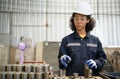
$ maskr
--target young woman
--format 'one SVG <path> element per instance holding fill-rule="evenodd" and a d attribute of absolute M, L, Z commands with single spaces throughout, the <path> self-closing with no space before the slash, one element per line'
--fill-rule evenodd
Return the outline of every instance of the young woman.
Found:
<path fill-rule="evenodd" d="M 70 26 L 72 31 L 74 31 L 73 33 L 63 38 L 61 44 L 58 57 L 59 63 L 60 70 L 61 69 L 66 69 L 66 75 L 68 76 L 72 76 L 74 72 L 79 74 L 79 76 L 83 76 L 84 74 L 84 65 L 87 64 L 89 68 L 91 68 L 93 72 L 93 75 L 97 76 L 97 74 L 98 76 L 101 69 L 102 69 L 106 61 L 106 55 L 102 47 L 102 45 L 100 41 L 97 37 L 90 34 L 90 30 L 91 32 L 95 26 L 95 21 L 91 16 L 93 12 L 90 6 L 87 2 L 80 2 L 79 4 L 73 13 L 71 18 L 70 21 Z"/>

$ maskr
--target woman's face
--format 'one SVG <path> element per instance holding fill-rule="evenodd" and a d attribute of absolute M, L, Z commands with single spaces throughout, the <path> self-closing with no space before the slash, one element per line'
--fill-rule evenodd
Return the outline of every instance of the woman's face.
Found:
<path fill-rule="evenodd" d="M 77 31 L 81 31 L 85 30 L 85 27 L 88 22 L 89 24 L 89 19 L 88 21 L 87 16 L 80 14 L 75 14 L 73 18 L 74 20 L 75 27 Z"/>

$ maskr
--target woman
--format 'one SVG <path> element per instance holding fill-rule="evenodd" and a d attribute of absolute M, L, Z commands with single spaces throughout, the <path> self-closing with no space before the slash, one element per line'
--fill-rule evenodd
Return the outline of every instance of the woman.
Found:
<path fill-rule="evenodd" d="M 95 26 L 95 21 L 91 16 L 93 12 L 90 6 L 87 2 L 80 2 L 74 12 L 73 10 L 72 18 L 70 20 L 70 26 L 72 31 L 74 31 L 74 32 L 67 36 L 62 39 L 62 42 L 60 48 L 58 57 L 59 63 L 60 70 L 61 69 L 66 69 L 66 75 L 68 76 L 72 76 L 74 72 L 79 74 L 79 76 L 83 76 L 84 74 L 84 65 L 87 64 L 89 68 L 91 68 L 93 72 L 94 77 L 95 76 L 99 75 L 100 70 L 102 69 L 106 61 L 106 55 L 104 51 L 103 50 L 102 45 L 100 41 L 97 37 L 90 34 L 90 30 L 91 32 Z"/>

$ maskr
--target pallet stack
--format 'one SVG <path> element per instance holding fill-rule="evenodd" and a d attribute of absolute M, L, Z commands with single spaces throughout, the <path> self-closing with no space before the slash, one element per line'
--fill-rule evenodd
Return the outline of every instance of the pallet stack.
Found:
<path fill-rule="evenodd" d="M 52 68 L 53 67 L 48 64 L 25 64 L 21 65 L 17 64 L 9 64 L 7 65 L 1 66 L 0 79 L 50 79 L 49 76 L 51 72 L 50 72 Z"/>

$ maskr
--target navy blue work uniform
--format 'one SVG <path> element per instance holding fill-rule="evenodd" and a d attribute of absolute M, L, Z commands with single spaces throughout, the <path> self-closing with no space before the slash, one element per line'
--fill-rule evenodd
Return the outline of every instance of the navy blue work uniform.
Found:
<path fill-rule="evenodd" d="M 98 38 L 94 36 L 89 33 L 87 33 L 87 35 L 83 38 L 81 38 L 77 32 L 73 32 L 73 33 L 63 38 L 61 44 L 59 52 L 58 59 L 63 55 L 67 55 L 71 57 L 72 60 L 71 61 L 68 65 L 68 67 L 66 69 L 66 75 L 68 76 L 72 76 L 74 72 L 75 73 L 79 73 L 80 76 L 83 76 L 84 74 L 84 65 L 86 61 L 87 60 L 92 59 L 96 62 L 97 66 L 97 69 L 93 69 L 93 75 L 96 75 L 97 76 L 99 72 L 102 68 L 105 63 L 106 59 L 107 59 L 106 56 L 105 52 L 103 50 L 102 45 Z M 64 67 L 59 61 L 59 65 L 60 69 L 64 69 Z"/>

